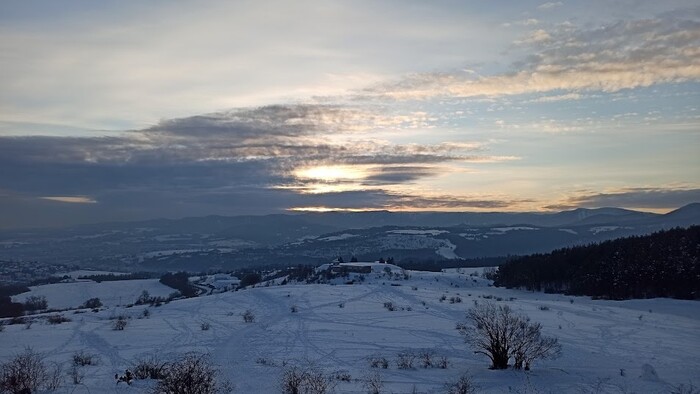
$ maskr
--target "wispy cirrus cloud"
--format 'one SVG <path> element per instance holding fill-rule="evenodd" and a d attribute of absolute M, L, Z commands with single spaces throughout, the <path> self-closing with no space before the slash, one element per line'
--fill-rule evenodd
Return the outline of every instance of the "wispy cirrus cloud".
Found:
<path fill-rule="evenodd" d="M 561 2 L 547 2 L 542 4 L 537 7 L 539 9 L 545 10 L 554 8 L 559 7 L 560 7 L 564 4 Z"/>
<path fill-rule="evenodd" d="M 503 96 L 556 91 L 569 91 L 573 92 L 590 91 L 612 92 L 657 84 L 700 80 L 700 8 L 696 7 L 683 12 L 667 13 L 654 18 L 622 21 L 593 28 L 579 28 L 569 23 L 534 30 L 515 44 L 528 47 L 532 54 L 524 61 L 516 64 L 518 70 L 509 73 L 475 77 L 473 73 L 437 73 L 415 74 L 394 83 L 387 83 L 366 89 L 364 95 L 402 100 L 441 97 L 458 97 Z"/>

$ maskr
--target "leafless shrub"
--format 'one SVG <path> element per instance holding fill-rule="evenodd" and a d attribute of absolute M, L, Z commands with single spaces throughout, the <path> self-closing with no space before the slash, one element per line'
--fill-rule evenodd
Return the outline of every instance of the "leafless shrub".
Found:
<path fill-rule="evenodd" d="M 112 326 L 113 330 L 115 330 L 120 331 L 125 329 L 128 323 L 127 319 L 123 316 L 119 316 L 113 323 Z"/>
<path fill-rule="evenodd" d="M 491 267 L 489 268 L 485 268 L 482 273 L 482 277 L 489 280 L 495 280 L 497 276 L 498 269 L 495 267 Z"/>
<path fill-rule="evenodd" d="M 424 368 L 430 368 L 433 366 L 434 360 L 433 362 L 434 354 L 431 350 L 426 350 L 422 352 L 421 351 L 420 358 L 421 366 Z"/>
<path fill-rule="evenodd" d="M 81 367 L 77 365 L 72 365 L 70 369 L 69 370 L 68 375 L 71 379 L 74 385 L 82 384 L 85 375 Z"/>
<path fill-rule="evenodd" d="M 17 393 L 30 393 L 47 388 L 49 381 L 49 372 L 44 363 L 42 356 L 35 352 L 30 348 L 26 348 L 24 352 L 16 355 L 9 361 L 0 366 L 0 392 Z"/>
<path fill-rule="evenodd" d="M 369 394 L 380 394 L 383 387 L 383 383 L 380 373 L 376 372 L 371 372 L 367 375 L 366 375 L 364 380 L 363 385 L 367 390 Z"/>
<path fill-rule="evenodd" d="M 389 364 L 389 363 L 387 359 L 381 356 L 371 356 L 370 358 L 369 356 L 369 361 L 370 367 L 374 368 L 378 368 L 387 369 Z"/>
<path fill-rule="evenodd" d="M 334 375 L 328 376 L 320 369 L 312 365 L 305 368 L 300 367 L 296 365 L 290 365 L 285 368 L 282 374 L 280 382 L 280 387 L 283 393 L 288 394 L 325 394 L 331 392 L 335 386 L 336 382 Z"/>
<path fill-rule="evenodd" d="M 445 387 L 447 394 L 472 394 L 476 393 L 476 388 L 477 388 L 473 382 L 471 376 L 467 373 L 463 373 L 456 381 L 452 382 L 446 384 Z"/>
<path fill-rule="evenodd" d="M 60 314 L 54 314 L 52 315 L 51 315 L 46 318 L 48 323 L 54 325 L 60 324 L 65 322 L 69 322 L 72 320 Z"/>
<path fill-rule="evenodd" d="M 339 381 L 350 382 L 352 378 L 349 372 L 344 370 L 342 371 L 336 371 L 333 375 L 334 379 Z"/>
<path fill-rule="evenodd" d="M 449 362 L 446 356 L 441 356 L 438 360 L 436 364 L 438 368 L 445 369 L 447 369 L 449 365 Z"/>
<path fill-rule="evenodd" d="M 217 394 L 230 392 L 232 388 L 228 382 L 222 381 L 218 377 L 218 372 L 212 363 L 209 356 L 205 354 L 192 353 L 188 353 L 178 360 L 168 365 L 166 369 L 163 377 L 152 390 L 152 394 Z"/>
<path fill-rule="evenodd" d="M 242 314 L 242 315 L 244 322 L 249 323 L 250 323 L 254 322 L 255 318 L 255 316 L 251 310 L 249 309 Z"/>
<path fill-rule="evenodd" d="M 384 305 L 384 308 L 390 311 L 394 311 L 398 309 L 397 308 L 393 303 L 394 302 L 384 302 L 383 307 Z"/>
<path fill-rule="evenodd" d="M 304 371 L 297 366 L 289 366 L 283 371 L 280 382 L 280 388 L 284 394 L 300 394 L 305 377 Z"/>
<path fill-rule="evenodd" d="M 96 355 L 88 353 L 84 351 L 79 351 L 74 353 L 72 359 L 74 366 L 79 366 L 97 365 L 99 359 Z"/>
<path fill-rule="evenodd" d="M 211 328 L 210 323 L 206 322 L 201 322 L 200 326 L 201 330 L 206 331 L 207 331 Z"/>
<path fill-rule="evenodd" d="M 53 364 L 51 368 L 47 369 L 47 373 L 46 377 L 45 388 L 48 391 L 55 391 L 61 386 L 62 386 L 64 381 L 62 364 L 56 363 L 51 363 Z"/>
<path fill-rule="evenodd" d="M 322 370 L 315 368 L 308 368 L 306 372 L 305 380 L 304 385 L 304 393 L 309 394 L 326 394 L 332 391 L 335 386 L 336 382 L 334 379 L 330 378 L 324 374 Z"/>
<path fill-rule="evenodd" d="M 163 379 L 166 375 L 169 363 L 160 359 L 157 355 L 153 354 L 151 355 L 142 356 L 136 360 L 134 364 L 131 368 L 136 379 Z"/>
<path fill-rule="evenodd" d="M 258 357 L 255 362 L 260 365 L 267 366 L 271 366 L 273 367 L 277 365 L 277 363 L 273 360 L 268 359 L 263 357 Z"/>
<path fill-rule="evenodd" d="M 400 369 L 412 369 L 413 367 L 413 363 L 416 357 L 414 353 L 406 351 L 407 352 L 402 352 L 398 354 L 397 359 L 397 367 Z"/>

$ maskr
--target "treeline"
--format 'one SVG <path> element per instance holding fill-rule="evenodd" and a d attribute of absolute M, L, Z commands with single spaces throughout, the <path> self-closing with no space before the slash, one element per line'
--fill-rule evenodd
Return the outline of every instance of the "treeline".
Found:
<path fill-rule="evenodd" d="M 79 276 L 78 279 L 85 280 L 91 280 L 99 283 L 102 282 L 130 280 L 151 279 L 158 278 L 159 275 L 157 273 L 147 272 L 134 272 L 136 273 L 122 274 L 102 274 Z"/>
<path fill-rule="evenodd" d="M 170 287 L 179 291 L 182 296 L 189 297 L 196 297 L 198 292 L 197 288 L 190 284 L 187 273 L 183 272 L 179 272 L 177 273 L 167 273 L 163 275 L 160 279 L 160 283 Z"/>
<path fill-rule="evenodd" d="M 618 299 L 668 297 L 683 299 L 700 299 L 700 226 L 693 226 L 687 229 L 677 228 L 648 235 L 617 239 L 597 244 L 560 249 L 546 254 L 537 254 L 514 258 L 500 266 L 495 281 L 495 285 L 513 288 L 524 288 L 530 290 L 591 296 L 599 298 Z"/>
<path fill-rule="evenodd" d="M 404 259 L 395 264 L 405 269 L 410 270 L 439 272 L 443 269 L 454 268 L 487 267 L 494 267 L 504 263 L 509 257 L 484 257 L 482 258 L 477 258 L 453 260 L 422 260 Z"/>

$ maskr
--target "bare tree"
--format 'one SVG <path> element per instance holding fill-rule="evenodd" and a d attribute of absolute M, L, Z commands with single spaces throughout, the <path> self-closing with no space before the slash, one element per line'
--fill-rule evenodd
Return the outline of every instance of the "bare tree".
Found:
<path fill-rule="evenodd" d="M 531 323 L 528 317 L 514 313 L 508 305 L 496 306 L 490 303 L 477 305 L 468 311 L 467 318 L 472 324 L 458 324 L 458 330 L 475 349 L 475 353 L 483 354 L 491 358 L 491 369 L 506 369 L 510 358 L 514 358 L 514 368 L 519 369 L 524 367 L 528 371 L 535 359 L 554 358 L 560 354 L 561 347 L 556 338 L 545 337 L 541 336 L 541 325 L 537 323 Z"/>
<path fill-rule="evenodd" d="M 557 338 L 551 337 L 546 337 L 541 335 L 541 323 L 531 323 L 528 321 L 521 321 L 517 329 L 514 343 L 512 349 L 512 355 L 514 359 L 514 369 L 521 369 L 530 370 L 532 363 L 537 359 L 557 358 L 561 352 L 561 346 L 558 342 Z"/>

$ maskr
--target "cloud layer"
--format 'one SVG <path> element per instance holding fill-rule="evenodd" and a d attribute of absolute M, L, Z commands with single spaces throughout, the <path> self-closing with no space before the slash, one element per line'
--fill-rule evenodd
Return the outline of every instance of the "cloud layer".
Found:
<path fill-rule="evenodd" d="M 512 73 L 475 77 L 473 73 L 433 73 L 413 75 L 397 83 L 383 84 L 364 91 L 366 95 L 400 99 L 425 99 L 442 96 L 455 97 L 503 96 L 556 91 L 592 91 L 613 92 L 658 84 L 700 80 L 700 7 L 681 12 L 668 13 L 651 19 L 621 21 L 591 29 L 579 28 L 568 22 L 553 26 L 547 30 L 540 28 L 532 31 L 516 44 L 528 49 L 531 54 L 527 60 L 514 64 L 519 70 Z M 557 3 L 546 3 L 544 8 L 552 8 Z"/>

